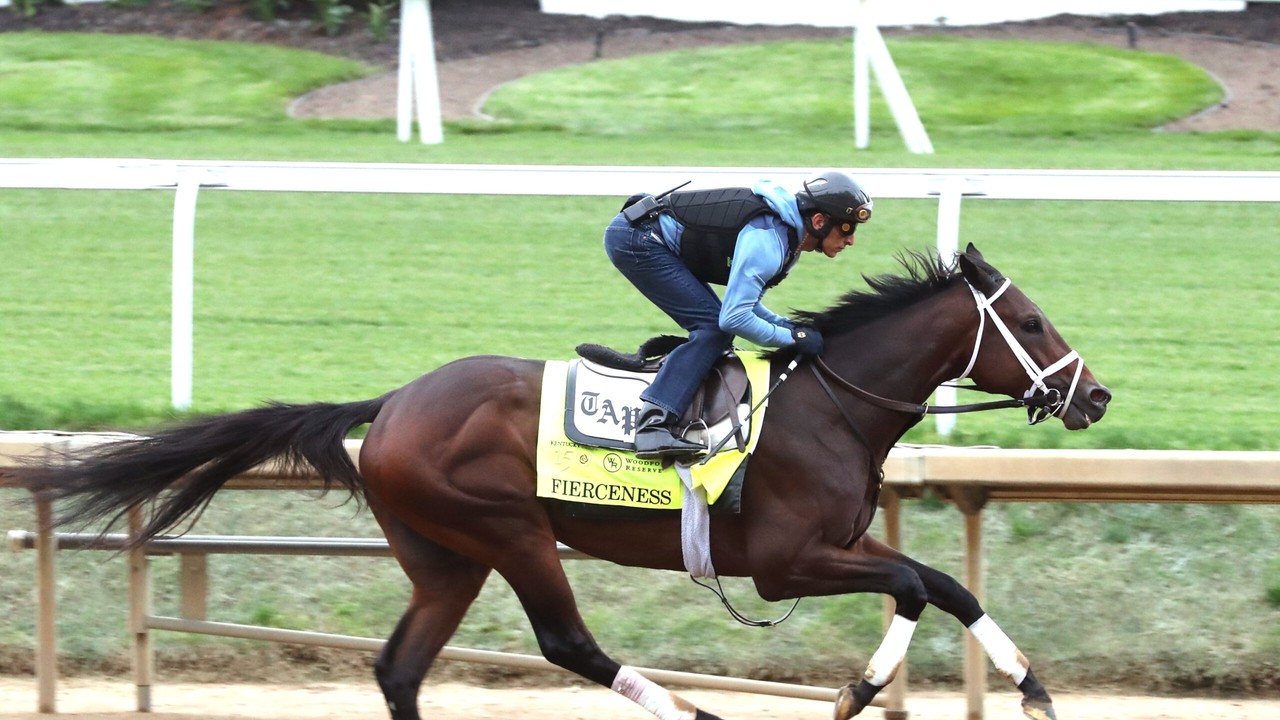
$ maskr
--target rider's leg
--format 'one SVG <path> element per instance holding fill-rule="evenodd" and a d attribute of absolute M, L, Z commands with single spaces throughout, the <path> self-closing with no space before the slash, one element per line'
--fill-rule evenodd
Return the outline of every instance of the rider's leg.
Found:
<path fill-rule="evenodd" d="M 702 445 L 683 440 L 676 425 L 699 386 L 715 362 L 731 344 L 732 336 L 719 329 L 720 300 L 713 290 L 694 276 L 679 257 L 663 243 L 652 225 L 631 226 L 619 217 L 605 231 L 605 247 L 612 262 L 642 294 L 690 333 L 689 341 L 676 348 L 666 359 L 653 384 L 641 397 L 645 404 L 640 410 L 636 440 L 638 455 L 652 458 L 688 454 L 705 449 Z"/>

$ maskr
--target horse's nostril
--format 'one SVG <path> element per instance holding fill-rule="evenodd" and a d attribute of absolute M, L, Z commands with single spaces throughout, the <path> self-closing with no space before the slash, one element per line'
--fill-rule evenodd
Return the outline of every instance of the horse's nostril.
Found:
<path fill-rule="evenodd" d="M 1096 405 L 1105 406 L 1109 403 L 1112 398 L 1111 392 L 1103 386 L 1098 386 L 1091 391 L 1089 397 L 1091 401 Z"/>

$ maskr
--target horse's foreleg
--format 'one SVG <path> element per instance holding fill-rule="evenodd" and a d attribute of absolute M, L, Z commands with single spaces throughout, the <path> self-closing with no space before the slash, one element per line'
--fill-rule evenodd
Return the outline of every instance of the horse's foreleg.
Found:
<path fill-rule="evenodd" d="M 984 613 L 978 620 L 967 626 L 971 634 L 978 640 L 999 672 L 1014 682 L 1023 695 L 1022 708 L 1025 715 L 1033 720 L 1057 720 L 1050 696 L 1031 671 L 1029 661 L 990 617 Z"/>
<path fill-rule="evenodd" d="M 834 714 L 835 720 L 846 720 L 857 715 L 870 704 L 875 695 L 895 677 L 903 662 L 918 620 L 909 620 L 902 615 L 895 613 L 888 630 L 868 664 L 862 679 L 857 685 L 848 684 L 838 692 Z"/>
<path fill-rule="evenodd" d="M 544 657 L 554 664 L 610 689 L 643 707 L 661 720 L 720 720 L 644 677 L 631 667 L 620 665 L 601 650 L 578 613 L 571 590 L 555 549 L 554 540 L 547 538 L 543 545 L 550 550 L 533 551 L 526 542 L 524 553 L 513 563 L 498 568 L 515 592 L 527 614 Z"/>
<path fill-rule="evenodd" d="M 835 720 L 846 720 L 860 714 L 895 676 L 903 663 L 918 620 L 927 603 L 927 592 L 921 580 L 911 568 L 895 560 L 862 552 L 857 546 L 851 548 L 823 545 L 811 548 L 787 564 L 785 572 L 757 574 L 754 578 L 758 593 L 767 600 L 779 600 L 794 597 L 856 593 L 880 593 L 892 596 L 896 604 L 894 617 L 879 647 L 872 656 L 861 679 L 856 685 L 850 684 L 840 690 L 836 699 Z"/>
<path fill-rule="evenodd" d="M 1050 696 L 1031 671 L 1029 662 L 1012 641 L 985 612 L 974 595 L 953 577 L 916 561 L 869 537 L 864 537 L 859 544 L 864 551 L 880 557 L 898 560 L 914 571 L 924 584 L 930 603 L 958 619 L 980 643 L 998 671 L 1013 682 L 1022 693 L 1022 708 L 1025 715 L 1034 720 L 1056 720 Z"/>

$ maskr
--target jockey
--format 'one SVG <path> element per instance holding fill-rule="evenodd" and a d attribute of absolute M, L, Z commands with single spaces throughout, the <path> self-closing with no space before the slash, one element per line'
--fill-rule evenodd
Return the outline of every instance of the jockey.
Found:
<path fill-rule="evenodd" d="M 824 340 L 814 328 L 802 327 L 766 308 L 761 301 L 765 291 L 785 279 L 803 251 L 819 251 L 831 259 L 853 243 L 856 226 L 870 219 L 873 201 L 848 174 L 831 170 L 807 182 L 795 194 L 766 179 L 751 187 L 668 192 L 661 196 L 633 195 L 604 232 L 604 245 L 611 262 L 646 297 L 689 333 L 689 339 L 668 355 L 651 386 L 643 394 L 635 437 L 636 455 L 644 460 L 689 457 L 707 450 L 702 444 L 681 438 L 677 425 L 707 373 L 737 336 L 764 347 L 793 346 L 800 355 L 820 355 Z M 723 302 L 709 284 L 725 285 Z"/>

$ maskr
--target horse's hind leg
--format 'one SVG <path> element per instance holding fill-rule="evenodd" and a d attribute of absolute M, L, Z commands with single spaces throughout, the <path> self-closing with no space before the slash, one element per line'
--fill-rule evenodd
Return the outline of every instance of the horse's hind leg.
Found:
<path fill-rule="evenodd" d="M 638 704 L 662 720 L 720 720 L 642 676 L 633 668 L 621 665 L 610 658 L 600 649 L 577 611 L 572 592 L 562 567 L 552 538 L 546 537 L 537 542 L 536 553 L 531 547 L 535 542 L 527 537 L 525 547 L 531 550 L 514 556 L 512 564 L 505 563 L 497 568 L 511 586 L 525 609 L 544 657 L 554 664 L 611 689 Z"/>
<path fill-rule="evenodd" d="M 859 541 L 859 548 L 868 554 L 901 562 L 913 571 L 921 579 L 927 594 L 928 602 L 951 615 L 961 622 L 980 643 L 999 672 L 1016 684 L 1022 695 L 1022 708 L 1025 715 L 1034 720 L 1056 720 L 1051 697 L 1032 672 L 1028 661 L 1011 640 L 985 612 L 974 595 L 953 577 L 914 560 L 868 536 Z"/>
<path fill-rule="evenodd" d="M 419 720 L 417 701 L 420 686 L 436 656 L 455 631 L 486 580 L 489 568 L 444 548 L 417 534 L 395 520 L 379 516 L 397 559 L 414 585 L 410 604 L 375 662 L 375 673 L 393 720 Z"/>

